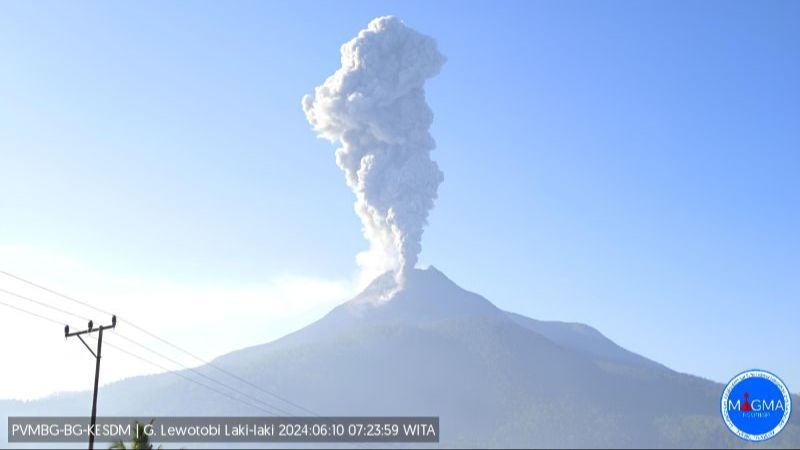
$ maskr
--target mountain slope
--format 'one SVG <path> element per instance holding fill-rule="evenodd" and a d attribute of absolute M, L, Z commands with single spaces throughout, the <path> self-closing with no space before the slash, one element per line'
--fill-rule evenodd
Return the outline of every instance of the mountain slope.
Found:
<path fill-rule="evenodd" d="M 213 363 L 320 415 L 440 415 L 442 446 L 489 447 L 740 447 L 745 444 L 726 430 L 719 417 L 718 403 L 722 385 L 675 372 L 620 347 L 587 325 L 538 321 L 500 310 L 483 297 L 463 290 L 434 268 L 411 272 L 403 288 L 387 301 L 387 293 L 397 291 L 392 276 L 381 277 L 356 298 L 340 306 L 315 323 L 274 342 L 236 351 L 217 359 Z M 110 385 L 101 390 L 100 403 L 103 415 L 147 414 L 264 415 L 264 411 L 226 399 L 171 374 L 134 378 Z M 63 395 L 21 406 L 25 414 L 84 414 L 89 395 L 84 393 Z M 798 420 L 794 417 L 785 431 L 769 443 L 774 446 L 798 447 Z M 237 388 L 294 413 L 303 413 L 293 406 L 240 383 Z M 217 377 L 212 368 L 202 367 L 201 371 Z"/>
<path fill-rule="evenodd" d="M 594 328 L 584 324 L 550 321 L 539 321 L 515 313 L 507 312 L 508 317 L 518 324 L 539 334 L 564 347 L 591 355 L 599 358 L 630 365 L 665 369 L 665 367 L 657 363 L 625 349 L 616 344 Z"/>

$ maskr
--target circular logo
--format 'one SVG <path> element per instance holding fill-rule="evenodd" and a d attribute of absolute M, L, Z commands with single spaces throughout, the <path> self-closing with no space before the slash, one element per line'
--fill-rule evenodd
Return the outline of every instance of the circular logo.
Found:
<path fill-rule="evenodd" d="M 755 442 L 765 441 L 780 433 L 787 423 L 791 414 L 791 396 L 785 384 L 776 376 L 770 372 L 755 369 L 743 372 L 736 376 L 726 385 L 721 398 L 721 412 L 724 422 L 731 431 L 739 437 L 745 440 Z"/>

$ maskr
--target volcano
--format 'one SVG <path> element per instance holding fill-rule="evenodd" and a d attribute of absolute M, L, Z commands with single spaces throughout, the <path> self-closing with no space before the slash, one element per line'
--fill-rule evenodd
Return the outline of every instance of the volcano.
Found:
<path fill-rule="evenodd" d="M 301 415 L 309 412 L 296 409 L 299 404 L 319 415 L 440 416 L 440 447 L 742 447 L 747 445 L 728 431 L 719 416 L 719 401 L 723 385 L 678 372 L 620 347 L 592 327 L 582 324 L 536 320 L 501 310 L 481 296 L 462 289 L 434 267 L 409 272 L 402 287 L 397 286 L 392 273 L 379 277 L 355 298 L 339 306 L 315 323 L 273 342 L 238 350 L 214 360 L 213 364 L 285 399 L 269 398 L 249 384 L 230 382 L 242 391 Z M 105 386 L 100 392 L 102 415 L 264 415 L 263 411 L 235 402 L 168 373 L 128 379 Z M 30 403 L 0 403 L 5 415 L 84 415 L 89 393 L 58 395 Z M 794 416 L 782 434 L 767 443 L 771 446 L 800 447 L 798 419 Z M 197 370 L 210 376 L 220 376 L 216 370 L 205 365 Z"/>

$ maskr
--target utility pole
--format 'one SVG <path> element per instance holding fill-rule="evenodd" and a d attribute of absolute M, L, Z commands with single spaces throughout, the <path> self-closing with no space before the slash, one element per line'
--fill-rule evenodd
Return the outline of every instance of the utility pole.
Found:
<path fill-rule="evenodd" d="M 104 330 L 116 328 L 116 316 L 113 314 L 111 325 L 107 325 L 94 328 L 92 320 L 88 321 L 88 329 L 70 333 L 69 325 L 66 325 L 64 330 L 65 334 L 65 338 L 76 336 L 95 358 L 96 362 L 92 410 L 89 438 L 89 450 L 93 450 L 94 446 L 96 419 L 98 390 L 103 333 Z M 96 353 L 80 335 L 93 333 L 98 331 L 98 340 Z"/>

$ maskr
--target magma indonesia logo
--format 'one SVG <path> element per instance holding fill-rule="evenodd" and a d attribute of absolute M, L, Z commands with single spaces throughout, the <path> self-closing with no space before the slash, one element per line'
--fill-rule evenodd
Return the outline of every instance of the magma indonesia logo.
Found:
<path fill-rule="evenodd" d="M 787 423 L 791 415 L 791 397 L 786 386 L 778 377 L 771 373 L 763 370 L 749 370 L 738 375 L 731 380 L 724 389 L 721 400 L 721 411 L 724 422 L 731 431 L 742 439 L 754 442 L 765 441 L 780 433 Z"/>

